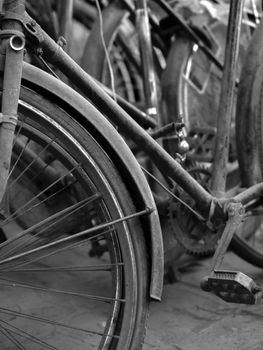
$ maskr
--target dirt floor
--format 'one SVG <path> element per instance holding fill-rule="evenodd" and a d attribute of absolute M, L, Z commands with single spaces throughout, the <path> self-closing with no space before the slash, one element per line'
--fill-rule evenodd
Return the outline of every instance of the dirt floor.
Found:
<path fill-rule="evenodd" d="M 263 350 L 263 334 L 262 330 L 263 312 L 263 300 L 257 305 L 243 305 L 226 303 L 214 295 L 203 291 L 199 287 L 200 279 L 206 275 L 209 268 L 210 259 L 200 260 L 189 260 L 185 259 L 185 266 L 181 272 L 180 281 L 172 284 L 166 284 L 164 287 L 162 303 L 151 303 L 149 325 L 143 350 L 213 350 Z M 256 280 L 259 284 L 263 285 L 263 272 L 240 259 L 232 253 L 228 253 L 224 261 L 224 268 L 229 269 L 242 271 Z"/>

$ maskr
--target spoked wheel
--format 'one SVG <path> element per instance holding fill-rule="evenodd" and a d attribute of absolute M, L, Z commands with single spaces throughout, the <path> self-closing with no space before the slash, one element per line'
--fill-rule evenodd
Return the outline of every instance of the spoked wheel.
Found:
<path fill-rule="evenodd" d="M 126 218 L 135 212 L 128 193 L 116 169 L 106 153 L 86 130 L 63 110 L 30 90 L 23 88 L 19 109 L 19 119 L 13 148 L 12 163 L 6 194 L 1 207 L 1 224 L 2 242 L 0 246 L 0 343 L 2 349 L 139 349 L 145 330 L 145 324 L 147 317 L 147 264 L 143 236 L 138 218 Z"/>

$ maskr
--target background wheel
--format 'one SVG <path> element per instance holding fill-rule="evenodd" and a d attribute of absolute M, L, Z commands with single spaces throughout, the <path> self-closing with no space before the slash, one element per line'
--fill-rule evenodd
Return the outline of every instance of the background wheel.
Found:
<path fill-rule="evenodd" d="M 257 26 L 247 50 L 238 89 L 236 111 L 236 131 L 237 153 L 240 171 L 241 183 L 242 187 L 248 187 L 258 182 L 262 182 L 262 161 L 259 156 L 262 151 L 262 105 L 261 101 L 262 91 L 262 68 L 263 50 L 261 42 L 263 28 L 262 23 Z M 263 267 L 262 222 L 262 215 L 248 217 L 244 224 L 249 226 L 245 226 L 242 233 L 235 235 L 230 245 L 236 253 L 247 261 L 259 267 Z M 248 229 L 253 222 L 257 224 L 254 230 Z"/>
<path fill-rule="evenodd" d="M 168 55 L 166 68 L 162 76 L 162 94 L 166 112 L 163 117 L 166 123 L 177 120 L 181 116 L 185 123 L 189 140 L 191 147 L 191 157 L 206 162 L 211 162 L 213 155 L 213 145 L 215 141 L 216 128 L 217 124 L 217 114 L 221 89 L 221 85 L 222 73 L 198 47 L 190 38 L 179 33 L 177 34 Z M 208 44 L 217 56 L 219 60 L 223 61 L 226 33 L 226 26 L 219 22 L 214 23 L 211 30 L 213 34 L 214 42 L 208 42 Z M 231 139 L 229 159 L 232 164 L 236 159 L 235 132 L 234 119 L 231 128 Z M 240 49 L 240 62 L 239 71 L 244 55 L 245 49 L 248 43 L 248 38 L 244 35 Z M 200 142 L 203 143 L 201 152 L 193 148 L 201 144 L 196 142 L 196 137 L 202 134 Z"/>

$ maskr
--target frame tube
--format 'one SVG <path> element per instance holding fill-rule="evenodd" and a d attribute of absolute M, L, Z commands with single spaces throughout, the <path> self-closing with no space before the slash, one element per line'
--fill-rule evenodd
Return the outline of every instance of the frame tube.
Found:
<path fill-rule="evenodd" d="M 119 130 L 127 135 L 136 143 L 140 146 L 156 165 L 157 167 L 161 169 L 189 194 L 198 204 L 198 207 L 204 216 L 208 217 L 211 203 L 215 198 L 209 193 L 173 158 L 144 130 L 117 104 L 108 95 L 95 81 L 91 76 L 90 76 L 69 56 L 39 27 L 39 29 L 42 33 L 43 40 L 41 43 L 44 55 L 48 61 L 55 65 L 88 97 L 97 108 L 101 111 L 116 125 L 118 125 Z"/>
<path fill-rule="evenodd" d="M 229 15 L 227 37 L 225 55 L 225 60 L 222 83 L 221 93 L 218 113 L 217 118 L 217 130 L 215 150 L 215 155 L 213 165 L 211 188 L 213 193 L 218 197 L 224 197 L 227 172 L 227 166 L 229 150 L 229 145 L 231 121 L 233 112 L 233 105 L 235 89 L 235 85 L 237 72 L 237 67 L 239 43 L 241 28 L 242 13 L 244 0 L 230 1 L 230 11 Z"/>

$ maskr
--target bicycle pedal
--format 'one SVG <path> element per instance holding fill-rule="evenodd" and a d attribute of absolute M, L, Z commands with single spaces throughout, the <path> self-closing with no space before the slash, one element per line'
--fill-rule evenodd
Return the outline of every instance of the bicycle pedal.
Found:
<path fill-rule="evenodd" d="M 241 272 L 231 271 L 217 271 L 213 271 L 210 275 L 205 277 L 201 282 L 201 289 L 208 292 L 212 292 L 222 299 L 227 302 L 235 303 L 248 304 L 256 304 L 257 300 L 262 297 L 262 288 L 255 283 L 250 277 Z"/>

